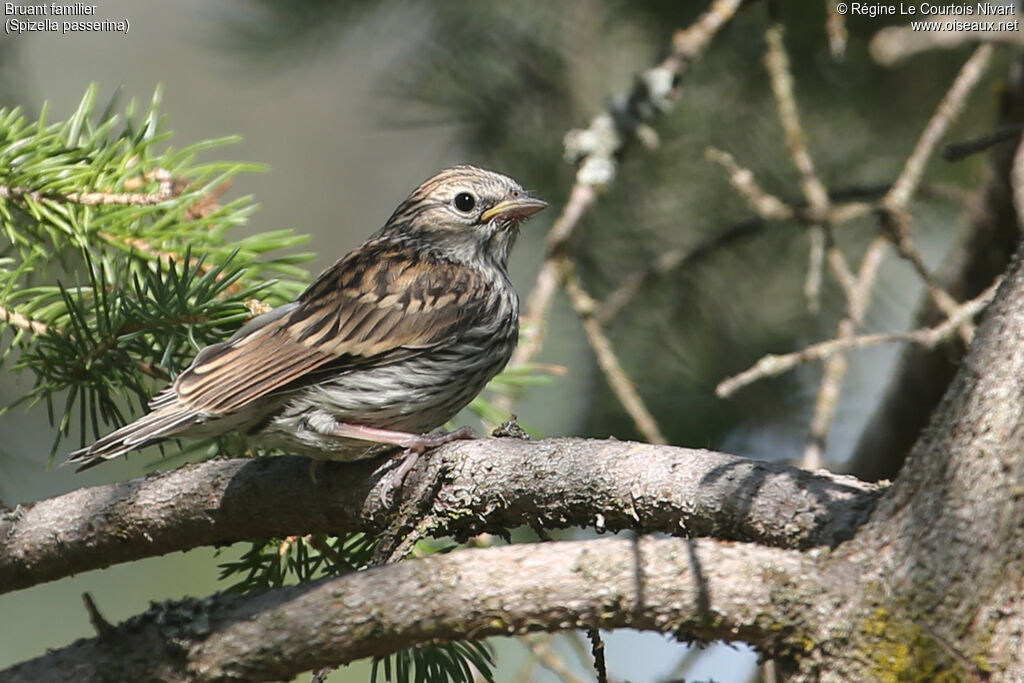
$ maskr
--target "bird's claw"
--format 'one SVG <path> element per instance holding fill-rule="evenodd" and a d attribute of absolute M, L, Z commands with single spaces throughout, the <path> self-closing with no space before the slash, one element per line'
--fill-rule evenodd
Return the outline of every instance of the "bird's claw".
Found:
<path fill-rule="evenodd" d="M 382 476 L 380 482 L 380 495 L 382 504 L 386 507 L 390 507 L 395 500 L 395 496 L 402 488 L 408 474 L 415 465 L 421 455 L 431 450 L 453 441 L 474 439 L 478 437 L 472 428 L 464 426 L 450 432 L 441 431 L 437 433 L 418 435 L 408 443 L 402 456 L 401 462 Z"/>

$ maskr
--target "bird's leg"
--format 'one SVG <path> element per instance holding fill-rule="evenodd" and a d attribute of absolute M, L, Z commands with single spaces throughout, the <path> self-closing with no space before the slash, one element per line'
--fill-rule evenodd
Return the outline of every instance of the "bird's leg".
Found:
<path fill-rule="evenodd" d="M 398 466 L 387 473 L 382 479 L 383 489 L 382 498 L 386 505 L 390 503 L 393 493 L 401 488 L 408 473 L 416 463 L 420 455 L 427 451 L 453 441 L 477 438 L 475 432 L 470 428 L 465 426 L 450 432 L 443 431 L 431 434 L 417 434 L 344 423 L 336 421 L 329 429 L 330 435 L 345 438 L 350 438 L 400 446 L 406 448 L 404 456 Z"/>
<path fill-rule="evenodd" d="M 475 439 L 476 435 L 470 427 L 462 427 L 451 432 L 440 432 L 432 434 L 420 434 L 376 428 L 339 422 L 334 422 L 329 428 L 328 433 L 332 436 L 362 440 L 394 445 L 403 447 L 416 454 L 420 454 L 455 440 Z"/>

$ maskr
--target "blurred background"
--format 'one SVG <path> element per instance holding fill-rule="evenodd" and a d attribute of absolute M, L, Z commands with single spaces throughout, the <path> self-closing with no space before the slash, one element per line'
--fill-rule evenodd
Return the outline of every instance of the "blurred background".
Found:
<path fill-rule="evenodd" d="M 674 30 L 689 25 L 707 3 L 577 0 L 560 2 L 256 0 L 149 2 L 109 0 L 98 6 L 96 19 L 129 19 L 129 33 L 0 36 L 0 105 L 23 107 L 33 116 L 49 101 L 53 120 L 70 115 L 90 83 L 99 84 L 99 98 L 148 101 L 159 84 L 163 89 L 163 111 L 176 146 L 238 133 L 245 141 L 215 154 L 268 165 L 268 172 L 244 175 L 229 192 L 254 195 L 261 209 L 238 235 L 284 228 L 311 235 L 311 277 L 375 231 L 414 186 L 444 166 L 469 162 L 509 174 L 550 201 L 553 207 L 526 225 L 513 257 L 512 276 L 524 297 L 544 257 L 544 238 L 572 186 L 574 168 L 562 160 L 562 136 L 572 127 L 585 127 L 607 100 L 662 55 Z M 652 280 L 607 328 L 624 365 L 672 443 L 776 460 L 800 459 L 820 375 L 817 364 L 753 386 L 726 401 L 714 397 L 714 385 L 770 352 L 781 353 L 832 335 L 842 310 L 841 292 L 826 284 L 821 315 L 809 313 L 803 294 L 808 238 L 799 224 L 772 224 L 750 238 Z M 786 153 L 762 58 L 767 13 L 763 2 L 742 12 L 684 77 L 681 103 L 657 125 L 661 145 L 654 150 L 631 148 L 615 184 L 601 197 L 574 246 L 585 285 L 598 300 L 668 250 L 685 250 L 752 215 L 720 170 L 703 160 L 709 144 L 731 152 L 769 191 L 796 202 L 799 178 Z M 825 33 L 826 2 L 789 4 L 782 13 L 804 127 L 821 176 L 834 190 L 891 183 L 968 52 L 929 53 L 891 68 L 879 67 L 867 55 L 867 42 L 888 20 L 851 16 L 845 59 L 831 57 Z M 143 611 L 149 601 L 217 591 L 214 550 L 206 549 L 119 566 L 0 597 L 0 668 L 93 633 L 79 595 L 88 591 L 111 622 Z M 539 361 L 566 367 L 566 376 L 527 392 L 516 406 L 520 421 L 536 434 L 637 438 L 636 431 L 596 370 L 576 317 L 560 296 Z M 44 411 L 18 409 L 0 416 L 0 499 L 9 506 L 63 493 L 78 487 L 137 476 L 156 464 L 157 456 L 132 458 L 81 474 L 46 467 L 52 432 Z M 683 646 L 658 635 L 625 632 L 608 637 L 609 672 L 617 680 L 750 680 L 757 657 L 741 647 L 721 646 L 682 673 Z M 874 348 L 854 355 L 826 456 L 831 466 L 845 459 L 883 388 L 896 348 Z M 888 261 L 865 327 L 873 331 L 905 329 L 920 290 L 908 266 Z M 960 204 L 946 196 L 915 205 L 916 229 L 930 267 L 938 264 L 962 221 Z M 952 136 L 973 137 L 990 130 L 995 104 L 993 79 L 978 90 Z M 928 179 L 968 190 L 978 184 L 985 160 L 932 165 Z M 498 641 L 499 680 L 515 680 L 526 652 L 520 643 Z M 872 235 L 876 220 L 869 216 L 837 236 L 852 260 Z M 32 378 L 0 374 L 0 401 L 7 404 L 24 392 Z M 356 665 L 332 674 L 331 681 L 368 680 Z M 562 654 L 581 681 L 593 676 L 570 652 Z M 541 667 L 526 680 L 563 680 Z"/>

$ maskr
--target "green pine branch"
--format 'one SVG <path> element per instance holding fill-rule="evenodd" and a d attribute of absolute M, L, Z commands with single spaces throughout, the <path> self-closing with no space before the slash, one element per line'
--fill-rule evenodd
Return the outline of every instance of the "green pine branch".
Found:
<path fill-rule="evenodd" d="M 142 413 L 151 395 L 185 368 L 200 347 L 225 339 L 249 318 L 298 296 L 308 275 L 297 265 L 311 256 L 286 252 L 307 239 L 286 229 L 237 238 L 233 229 L 245 224 L 255 208 L 249 196 L 222 202 L 224 192 L 238 173 L 260 170 L 259 165 L 198 160 L 202 154 L 236 141 L 232 138 L 202 142 L 176 151 L 159 113 L 160 91 L 143 113 L 131 101 L 119 115 L 114 100 L 100 112 L 92 86 L 75 112 L 67 120 L 50 123 L 46 106 L 35 122 L 19 110 L 0 110 L 0 318 L 0 363 L 34 378 L 34 386 L 14 404 L 45 405 L 56 429 L 51 457 L 74 428 L 86 442 Z M 221 580 L 234 580 L 231 590 L 251 591 L 369 568 L 376 540 L 359 535 L 257 541 L 238 560 L 221 564 Z M 493 657 L 486 643 L 462 642 L 419 647 L 374 660 L 371 681 L 467 683 L 477 675 L 493 681 Z M 545 379 L 539 371 L 519 369 L 496 379 L 491 391 L 503 394 Z M 207 449 L 210 454 L 242 454 L 244 446 L 239 439 L 227 436 L 190 445 L 185 452 Z M 471 406 L 480 415 L 498 421 L 499 413 L 482 397 Z M 420 543 L 419 553 L 447 550 Z"/>
<path fill-rule="evenodd" d="M 51 123 L 46 106 L 36 122 L 17 109 L 0 111 L 0 227 L 4 240 L 0 260 L 0 319 L 10 324 L 0 354 L 0 362 L 14 355 L 13 370 L 32 374 L 35 386 L 16 403 L 45 403 L 56 430 L 54 452 L 74 426 L 86 442 L 125 422 L 125 404 L 138 413 L 156 388 L 181 370 L 201 346 L 223 339 L 257 311 L 290 300 L 300 292 L 307 275 L 297 264 L 311 257 L 307 254 L 281 254 L 307 239 L 290 231 L 267 232 L 237 239 L 231 230 L 246 223 L 255 206 L 249 196 L 221 203 L 221 196 L 238 173 L 261 169 L 253 164 L 199 161 L 200 154 L 235 141 L 231 138 L 207 141 L 176 151 L 159 115 L 160 92 L 141 115 L 133 101 L 118 115 L 113 101 L 101 112 L 96 109 L 96 87 L 91 87 L 69 119 Z"/>

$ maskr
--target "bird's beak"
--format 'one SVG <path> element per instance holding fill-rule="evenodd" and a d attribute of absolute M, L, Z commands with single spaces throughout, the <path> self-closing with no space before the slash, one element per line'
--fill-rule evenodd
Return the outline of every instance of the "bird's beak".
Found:
<path fill-rule="evenodd" d="M 518 192 L 510 195 L 496 205 L 482 213 L 479 219 L 483 222 L 488 222 L 496 218 L 502 218 L 514 220 L 521 220 L 538 212 L 548 206 L 547 202 L 527 192 Z"/>

